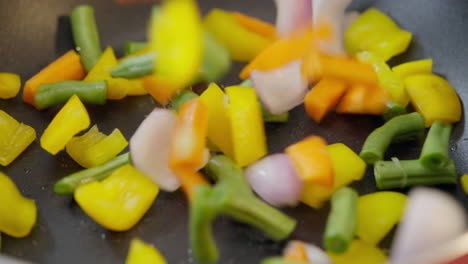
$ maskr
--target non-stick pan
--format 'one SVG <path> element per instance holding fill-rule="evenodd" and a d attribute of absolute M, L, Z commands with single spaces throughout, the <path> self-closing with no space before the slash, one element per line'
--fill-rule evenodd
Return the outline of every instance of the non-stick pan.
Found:
<path fill-rule="evenodd" d="M 121 233 L 107 231 L 85 215 L 70 196 L 59 196 L 53 193 L 53 184 L 62 177 L 80 169 L 79 165 L 63 152 L 53 156 L 42 150 L 37 139 L 17 160 L 7 167 L 0 169 L 10 176 L 25 195 L 36 200 L 39 211 L 38 222 L 31 235 L 20 240 L 3 235 L 3 253 L 38 263 L 66 263 L 70 264 L 95 263 L 124 263 L 130 240 L 136 236 L 157 246 L 171 264 L 195 263 L 188 245 L 187 203 L 181 192 L 160 194 L 152 207 L 140 223 L 129 231 Z M 94 5 L 103 48 L 111 44 L 121 54 L 124 42 L 128 40 L 145 40 L 151 4 L 120 6 L 109 0 L 0 0 L 0 71 L 20 73 L 23 82 L 66 51 L 74 48 L 68 16 L 72 7 L 86 3 Z M 405 29 L 412 32 L 414 37 L 409 49 L 405 54 L 391 60 L 390 64 L 395 65 L 405 61 L 427 58 L 434 58 L 434 71 L 446 77 L 456 89 L 463 101 L 468 101 L 468 0 L 384 0 L 378 1 L 354 0 L 351 9 L 362 11 L 371 6 L 377 7 L 391 16 Z M 291 120 L 285 124 L 267 124 L 268 147 L 271 153 L 280 152 L 287 146 L 311 134 L 323 136 L 331 143 L 343 142 L 358 152 L 368 134 L 383 122 L 379 117 L 340 115 L 330 114 L 320 126 L 306 116 L 303 107 L 299 107 L 291 112 Z M 216 221 L 214 233 L 221 252 L 220 263 L 258 263 L 263 257 L 280 254 L 284 244 L 272 242 L 256 230 L 225 218 L 221 218 Z M 129 139 L 144 117 L 157 105 L 148 95 L 110 102 L 103 106 L 87 106 L 93 123 L 97 124 L 107 134 L 117 126 Z M 298 226 L 290 238 L 303 240 L 320 245 L 329 206 L 317 211 L 302 205 L 285 211 L 298 220 Z M 275 16 L 275 8 L 272 0 L 200 0 L 203 13 L 215 7 L 239 11 L 272 22 Z M 11 100 L 0 100 L 0 107 L 19 120 L 34 127 L 40 136 L 59 108 L 39 111 L 23 103 L 19 96 Z M 458 173 L 468 172 L 468 136 L 464 120 L 455 126 L 450 146 L 450 154 L 456 161 Z M 416 142 L 393 147 L 389 157 L 395 155 L 407 159 L 419 156 L 420 143 Z M 361 194 L 377 191 L 370 169 L 365 178 L 354 185 Z M 226 86 L 239 83 L 237 74 L 243 65 L 234 63 L 231 73 L 219 84 Z M 468 200 L 460 186 L 441 187 L 455 196 L 467 206 Z"/>

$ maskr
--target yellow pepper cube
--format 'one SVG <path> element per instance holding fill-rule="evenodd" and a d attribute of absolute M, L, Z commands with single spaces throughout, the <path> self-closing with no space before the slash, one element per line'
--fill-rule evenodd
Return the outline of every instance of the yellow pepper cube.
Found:
<path fill-rule="evenodd" d="M 37 216 L 37 209 L 34 200 L 23 197 L 14 183 L 8 176 L 0 172 L 0 225 L 0 232 L 4 233 L 10 236 L 18 238 L 25 237 L 30 233 L 36 222 Z"/>
<path fill-rule="evenodd" d="M 233 159 L 239 167 L 244 167 L 254 162 L 267 154 L 267 149 L 265 132 L 261 109 L 254 89 L 238 86 L 226 87 L 225 91 L 229 98 L 228 113 L 231 124 L 231 129 L 233 153 Z"/>
<path fill-rule="evenodd" d="M 463 174 L 460 180 L 461 180 L 461 182 L 462 186 L 465 193 L 466 194 L 468 195 L 468 174 L 464 174 L 464 176 Z"/>
<path fill-rule="evenodd" d="M 100 132 L 96 124 L 88 132 L 81 136 L 72 138 L 66 145 L 66 151 L 77 163 L 86 168 L 94 167 L 102 164 L 117 156 L 128 144 L 128 142 L 122 134 L 119 129 L 116 129 L 108 136 Z"/>
<path fill-rule="evenodd" d="M 144 242 L 139 239 L 132 239 L 129 251 L 125 264 L 167 264 L 164 258 L 158 250 L 152 246 Z"/>
<path fill-rule="evenodd" d="M 132 79 L 127 81 L 129 86 L 128 88 L 127 95 L 131 96 L 135 96 L 144 95 L 148 94 L 148 92 L 144 87 L 142 79 Z"/>
<path fill-rule="evenodd" d="M 421 60 L 413 61 L 401 64 L 392 68 L 392 71 L 399 75 L 402 81 L 403 80 L 410 76 L 420 74 L 431 74 L 432 72 L 433 60 L 431 59 L 423 59 L 425 60 Z"/>
<path fill-rule="evenodd" d="M 82 209 L 96 222 L 109 230 L 118 231 L 125 231 L 133 227 L 144 215 L 149 209 L 153 203 L 159 191 L 158 186 L 131 165 L 126 165 L 114 171 L 109 177 L 101 181 L 95 181 L 78 187 L 74 195 L 75 199 Z"/>
<path fill-rule="evenodd" d="M 20 90 L 21 86 L 21 80 L 19 75 L 12 73 L 0 72 L 0 98 L 3 99 L 8 99 L 16 97 L 16 96 Z"/>
<path fill-rule="evenodd" d="M 226 96 L 219 86 L 212 82 L 207 89 L 200 95 L 200 99 L 208 109 L 208 122 L 207 135 L 209 140 L 218 148 L 225 154 L 230 157 L 233 157 L 232 152 L 232 142 L 231 125 L 227 109 Z"/>
<path fill-rule="evenodd" d="M 71 140 L 73 136 L 89 127 L 90 123 L 90 119 L 87 111 L 77 95 L 73 95 L 69 100 L 57 114 L 41 136 L 40 141 L 41 147 L 53 155 L 64 149 L 67 143 Z"/>
<path fill-rule="evenodd" d="M 356 235 L 363 241 L 373 245 L 377 245 L 391 230 L 402 218 L 405 208 L 407 199 L 406 195 L 396 192 L 377 192 L 375 193 L 369 194 L 359 197 L 357 213 L 357 226 Z"/>
<path fill-rule="evenodd" d="M 375 246 L 359 240 L 354 240 L 351 244 L 348 250 L 343 254 L 337 255 L 330 252 L 327 252 L 334 264 L 381 264 L 387 262 L 387 257 L 383 251 Z"/>
<path fill-rule="evenodd" d="M 462 109 L 460 100 L 454 88 L 443 78 L 433 74 L 422 74 L 411 76 L 405 79 L 405 85 L 412 103 L 417 112 L 423 116 L 426 127 L 430 127 L 434 121 L 439 121 L 450 124 L 460 121 L 462 114 Z"/>
<path fill-rule="evenodd" d="M 35 129 L 27 125 L 20 123 L 13 118 L 4 111 L 0 110 L 0 165 L 5 166 L 9 165 L 13 161 L 36 139 L 36 134 Z"/>
<path fill-rule="evenodd" d="M 333 164 L 335 176 L 333 189 L 329 190 L 317 184 L 309 183 L 304 184 L 301 196 L 301 201 L 309 206 L 317 209 L 321 208 L 326 201 L 330 199 L 334 192 L 342 187 L 348 185 L 354 181 L 360 180 L 364 177 L 366 169 L 366 164 L 355 152 L 345 145 L 341 143 L 328 145 L 328 151 Z"/>

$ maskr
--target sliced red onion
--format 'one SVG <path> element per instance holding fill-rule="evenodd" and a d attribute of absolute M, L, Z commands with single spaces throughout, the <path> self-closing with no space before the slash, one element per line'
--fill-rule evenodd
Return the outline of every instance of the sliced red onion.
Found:
<path fill-rule="evenodd" d="M 254 70 L 251 74 L 251 79 L 258 96 L 269 112 L 273 114 L 281 114 L 288 111 L 302 103 L 307 92 L 308 83 L 302 74 L 301 68 L 302 64 L 302 60 L 296 60 L 275 69 L 266 71 L 260 71 Z"/>
<path fill-rule="evenodd" d="M 332 264 L 332 260 L 328 256 L 321 248 L 316 246 L 312 244 L 307 243 L 295 240 L 293 240 L 289 242 L 288 243 L 283 252 L 283 256 L 284 254 L 285 256 L 288 251 L 296 246 L 295 244 L 299 243 L 303 245 L 309 262 L 313 264 Z"/>
<path fill-rule="evenodd" d="M 278 36 L 285 36 L 291 33 L 296 29 L 304 25 L 308 25 L 312 20 L 312 0 L 274 0 L 277 8 L 276 27 Z"/>
<path fill-rule="evenodd" d="M 360 15 L 361 14 L 357 11 L 348 11 L 350 12 L 346 12 L 344 16 L 344 32 L 346 32 L 349 27 L 355 22 Z"/>
<path fill-rule="evenodd" d="M 410 259 L 447 242 L 462 234 L 466 227 L 466 218 L 464 210 L 457 201 L 449 195 L 439 190 L 426 188 L 418 188 L 410 193 L 404 217 L 397 231 L 393 244 L 391 255 L 392 263 L 409 263 Z"/>
<path fill-rule="evenodd" d="M 313 21 L 313 26 L 316 27 L 321 25 L 326 24 L 330 26 L 332 31 L 332 37 L 328 40 L 319 41 L 319 47 L 321 51 L 331 55 L 346 55 L 346 52 L 344 48 L 344 24 L 345 10 L 351 2 L 351 0 L 313 0 L 313 16 L 312 14 Z"/>
<path fill-rule="evenodd" d="M 178 189 L 180 184 L 176 177 L 171 171 L 168 166 L 169 153 L 172 135 L 174 134 L 175 125 L 177 118 L 176 114 L 169 110 L 156 108 L 146 118 L 140 125 L 130 140 L 130 149 L 133 165 L 154 182 L 163 190 L 172 192 Z"/>
<path fill-rule="evenodd" d="M 268 203 L 274 206 L 294 206 L 298 204 L 300 198 L 302 187 L 302 182 L 296 172 L 286 154 L 275 154 L 266 157 L 249 166 L 245 171 L 246 177 L 252 188 L 260 197 Z"/>

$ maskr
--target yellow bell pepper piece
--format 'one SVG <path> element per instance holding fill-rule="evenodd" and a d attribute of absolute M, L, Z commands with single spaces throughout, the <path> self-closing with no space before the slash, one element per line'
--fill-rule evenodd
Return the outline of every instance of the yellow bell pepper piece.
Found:
<path fill-rule="evenodd" d="M 301 196 L 301 201 L 310 206 L 317 209 L 321 208 L 326 201 L 330 199 L 334 192 L 339 189 L 350 184 L 354 181 L 360 180 L 364 177 L 366 169 L 366 164 L 355 152 L 345 145 L 341 143 L 338 143 L 327 146 L 328 152 L 332 161 L 335 175 L 333 188 L 331 190 L 317 184 L 309 183 L 304 184 Z"/>
<path fill-rule="evenodd" d="M 460 180 L 461 180 L 461 182 L 462 186 L 465 193 L 466 194 L 468 195 L 468 174 L 464 174 L 464 176 L 463 174 Z"/>
<path fill-rule="evenodd" d="M 132 239 L 129 251 L 125 264 L 167 264 L 164 258 L 158 250 L 154 247 L 144 242 L 139 239 Z"/>
<path fill-rule="evenodd" d="M 423 74 L 428 74 L 432 73 L 433 60 L 431 59 L 423 59 L 425 60 L 420 60 L 404 63 L 399 65 L 392 68 L 392 71 L 398 75 L 403 80 L 408 77 L 412 75 Z"/>
<path fill-rule="evenodd" d="M 108 177 L 101 181 L 95 181 L 78 187 L 74 194 L 75 199 L 82 209 L 96 222 L 109 230 L 118 231 L 125 231 L 133 227 L 143 216 L 151 206 L 159 191 L 158 186 L 131 165 L 126 165 L 116 170 Z"/>
<path fill-rule="evenodd" d="M 111 69 L 118 65 L 118 62 L 115 56 L 114 51 L 111 47 L 107 47 L 97 62 L 85 78 L 84 81 L 90 82 L 99 81 L 107 81 L 107 99 L 118 100 L 124 98 L 127 94 L 129 87 L 129 80 L 122 78 L 112 78 L 111 73 Z"/>
<path fill-rule="evenodd" d="M 89 127 L 90 123 L 90 119 L 87 111 L 77 95 L 73 95 L 69 100 L 57 114 L 48 126 L 41 137 L 40 140 L 41 147 L 53 155 L 64 149 L 67 143 L 71 140 L 73 136 Z"/>
<path fill-rule="evenodd" d="M 347 252 L 343 254 L 337 255 L 330 252 L 327 252 L 329 256 L 332 260 L 333 264 L 381 264 L 387 262 L 387 257 L 384 252 L 380 249 L 374 246 L 362 241 L 358 240 L 354 240 L 351 244 Z"/>
<path fill-rule="evenodd" d="M 19 75 L 12 73 L 0 72 L 0 98 L 3 99 L 8 99 L 16 97 L 16 96 L 20 90 L 21 86 L 21 80 Z"/>
<path fill-rule="evenodd" d="M 391 230 L 402 218 L 406 204 L 407 196 L 403 194 L 395 192 L 377 192 L 375 193 L 369 194 L 359 197 L 357 213 L 357 226 L 356 235 L 363 241 L 373 245 L 377 245 Z"/>
<path fill-rule="evenodd" d="M 144 88 L 143 81 L 142 79 L 129 79 L 128 82 L 128 88 L 127 95 L 130 96 L 135 96 L 144 95 L 148 94 L 148 91 Z"/>
<path fill-rule="evenodd" d="M 207 135 L 209 140 L 225 154 L 230 157 L 232 157 L 232 144 L 231 125 L 227 109 L 226 98 L 224 93 L 219 86 L 212 82 L 207 89 L 200 95 L 200 99 L 208 109 L 208 124 Z"/>
<path fill-rule="evenodd" d="M 0 172 L 0 231 L 10 236 L 18 238 L 27 236 L 31 231 L 36 222 L 37 216 L 37 209 L 34 200 L 23 197 L 16 186 L 10 178 L 4 174 Z"/>
<path fill-rule="evenodd" d="M 387 64 L 381 58 L 374 54 L 370 52 L 361 52 L 355 55 L 362 62 L 372 64 L 377 74 L 380 86 L 386 89 L 389 93 L 393 102 L 405 107 L 409 104 L 409 97 L 406 91 L 404 83 L 397 74 L 393 72 Z"/>
<path fill-rule="evenodd" d="M 267 154 L 266 138 L 261 109 L 254 89 L 238 86 L 226 87 L 225 91 L 229 99 L 228 112 L 230 123 L 232 139 L 233 155 L 233 159 L 239 167 L 244 167 L 254 162 Z"/>
<path fill-rule="evenodd" d="M 219 9 L 214 9 L 204 18 L 204 27 L 210 32 L 225 46 L 229 53 L 231 58 L 236 61 L 245 62 L 251 61 L 254 58 L 264 49 L 271 44 L 273 41 L 260 35 L 246 29 L 239 24 L 232 13 Z"/>
<path fill-rule="evenodd" d="M 150 48 L 158 55 L 155 61 L 155 73 L 172 85 L 177 87 L 184 88 L 191 83 L 198 73 L 202 62 L 203 52 L 203 31 L 199 11 L 195 0 L 165 0 L 160 9 L 153 10 L 152 23 L 150 31 Z"/>
<path fill-rule="evenodd" d="M 359 16 L 355 21 L 347 30 L 345 34 L 345 42 L 346 50 L 351 54 L 355 54 L 364 51 L 368 51 L 373 53 L 380 57 L 384 62 L 395 56 L 404 52 L 408 47 L 412 38 L 412 34 L 399 28 L 399 27 L 389 16 L 374 8 L 370 8 Z"/>
<path fill-rule="evenodd" d="M 5 166 L 9 165 L 15 159 L 36 139 L 36 134 L 35 129 L 27 125 L 20 123 L 12 117 L 5 112 L 0 109 L 0 165 Z"/>
<path fill-rule="evenodd" d="M 424 118 L 426 127 L 430 127 L 433 122 L 437 120 L 446 123 L 454 123 L 460 121 L 462 114 L 462 109 L 460 100 L 454 88 L 443 78 L 433 74 L 422 74 L 411 76 L 405 79 L 405 84 L 412 103 L 417 112 L 421 114 Z"/>
<path fill-rule="evenodd" d="M 96 124 L 86 133 L 84 135 L 72 138 L 66 145 L 66 151 L 77 163 L 86 168 L 94 167 L 102 164 L 117 156 L 128 144 L 128 142 L 122 134 L 119 129 L 116 129 L 108 136 L 100 132 Z"/>

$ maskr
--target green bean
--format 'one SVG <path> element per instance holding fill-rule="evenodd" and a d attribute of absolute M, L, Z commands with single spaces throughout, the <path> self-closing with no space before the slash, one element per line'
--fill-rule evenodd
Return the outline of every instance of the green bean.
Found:
<path fill-rule="evenodd" d="M 127 56 L 139 51 L 148 47 L 148 43 L 146 42 L 139 42 L 129 41 L 125 43 L 124 48 L 123 56 Z"/>
<path fill-rule="evenodd" d="M 182 107 L 183 104 L 190 100 L 198 97 L 198 95 L 192 91 L 188 90 L 184 90 L 172 100 L 171 104 L 171 108 L 176 111 L 179 111 L 180 107 Z"/>
<path fill-rule="evenodd" d="M 156 57 L 155 53 L 151 52 L 145 54 L 137 56 L 133 56 L 123 59 L 120 64 L 113 68 L 111 72 L 112 77 L 116 78 L 119 77 L 123 78 L 132 79 L 138 78 L 152 74 L 154 70 L 154 61 Z"/>
<path fill-rule="evenodd" d="M 309 262 L 299 261 L 287 260 L 281 257 L 270 257 L 263 260 L 262 260 L 261 264 L 310 264 Z"/>
<path fill-rule="evenodd" d="M 71 24 L 74 41 L 81 58 L 82 63 L 86 71 L 89 72 L 97 62 L 101 55 L 102 51 L 101 49 L 98 31 L 95 20 L 93 7 L 86 5 L 81 5 L 74 8 L 71 13 Z"/>
<path fill-rule="evenodd" d="M 390 103 L 386 106 L 388 107 L 384 114 L 383 115 L 384 120 L 387 121 L 388 121 L 393 118 L 402 115 L 407 114 L 407 112 L 406 108 L 398 104 L 394 103 Z"/>
<path fill-rule="evenodd" d="M 421 155 L 419 159 L 422 165 L 430 169 L 440 168 L 446 166 L 449 160 L 448 153 L 450 136 L 451 134 L 452 126 L 438 121 L 435 121 L 432 125 L 429 131 L 426 139 L 423 146 Z"/>

